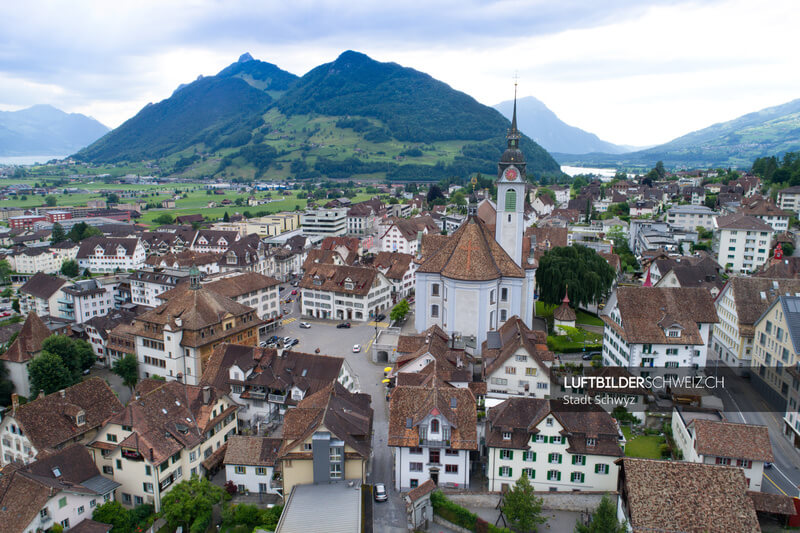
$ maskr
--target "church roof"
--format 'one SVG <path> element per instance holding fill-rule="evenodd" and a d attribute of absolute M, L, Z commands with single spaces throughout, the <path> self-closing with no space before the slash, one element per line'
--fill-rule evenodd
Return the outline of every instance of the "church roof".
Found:
<path fill-rule="evenodd" d="M 497 279 L 503 277 L 524 277 L 524 272 L 496 241 L 494 237 L 478 217 L 469 217 L 447 240 L 442 240 L 440 248 L 429 255 L 419 267 L 418 272 L 425 273 L 437 273 L 448 278 L 469 281 L 481 281 Z"/>

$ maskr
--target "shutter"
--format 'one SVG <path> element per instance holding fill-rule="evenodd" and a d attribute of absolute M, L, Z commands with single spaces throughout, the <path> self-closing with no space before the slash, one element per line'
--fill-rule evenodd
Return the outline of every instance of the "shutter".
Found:
<path fill-rule="evenodd" d="M 536 452 L 529 452 L 532 461 L 536 461 Z"/>
<path fill-rule="evenodd" d="M 508 456 L 509 460 L 513 460 L 513 450 L 509 450 L 508 452 Z"/>
<path fill-rule="evenodd" d="M 499 468 L 498 474 L 501 478 L 503 475 L 503 467 L 502 466 L 500 467 Z"/>
<path fill-rule="evenodd" d="M 557 471 L 557 480 L 560 481 L 561 479 L 561 472 L 559 471 Z"/>
<path fill-rule="evenodd" d="M 578 456 L 572 456 L 572 463 L 573 465 L 577 464 L 577 462 Z"/>
<path fill-rule="evenodd" d="M 552 443 L 556 442 L 555 441 L 555 436 L 550 436 L 549 438 L 549 442 Z"/>
<path fill-rule="evenodd" d="M 599 473 L 600 471 L 600 464 L 596 464 L 595 467 L 595 473 Z"/>
<path fill-rule="evenodd" d="M 513 477 L 513 470 L 510 466 L 508 469 L 509 475 L 509 477 Z"/>
<path fill-rule="evenodd" d="M 530 469 L 530 478 L 531 480 L 535 478 L 535 471 L 534 469 Z"/>
<path fill-rule="evenodd" d="M 586 456 L 582 456 L 581 459 L 581 465 L 585 466 L 586 462 Z"/>
<path fill-rule="evenodd" d="M 562 455 L 560 454 L 557 455 L 558 461 L 558 463 L 561 464 L 562 462 Z"/>

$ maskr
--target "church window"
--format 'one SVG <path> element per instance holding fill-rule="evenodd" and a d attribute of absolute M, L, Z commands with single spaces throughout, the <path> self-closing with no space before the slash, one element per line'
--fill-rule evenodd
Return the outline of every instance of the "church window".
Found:
<path fill-rule="evenodd" d="M 431 287 L 431 295 L 434 296 L 439 296 L 439 285 L 438 283 L 434 283 Z"/>
<path fill-rule="evenodd" d="M 505 200 L 505 211 L 516 211 L 517 197 L 515 189 L 510 189 L 506 191 Z"/>
<path fill-rule="evenodd" d="M 490 292 L 490 303 L 493 304 L 495 303 L 496 292 L 493 288 Z"/>
<path fill-rule="evenodd" d="M 500 311 L 500 318 L 501 322 L 505 322 L 507 319 L 507 311 L 504 309 Z"/>
<path fill-rule="evenodd" d="M 508 288 L 501 288 L 500 297 L 501 301 L 505 302 L 506 301 L 508 300 Z"/>
<path fill-rule="evenodd" d="M 439 306 L 435 304 L 431 306 L 431 317 L 438 317 L 439 315 Z"/>
<path fill-rule="evenodd" d="M 495 328 L 495 312 L 491 310 L 489 320 L 489 330 L 493 331 Z"/>

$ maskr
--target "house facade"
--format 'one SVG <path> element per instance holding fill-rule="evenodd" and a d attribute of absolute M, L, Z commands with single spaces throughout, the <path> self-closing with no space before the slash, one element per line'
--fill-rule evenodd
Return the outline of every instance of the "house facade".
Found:
<path fill-rule="evenodd" d="M 317 263 L 310 265 L 299 284 L 302 291 L 302 316 L 330 319 L 365 321 L 390 308 L 392 304 L 392 294 L 393 284 L 377 268 L 338 265 Z"/>
<path fill-rule="evenodd" d="M 104 273 L 123 272 L 139 268 L 145 263 L 146 253 L 140 239 L 135 238 L 92 237 L 81 242 L 77 255 L 78 266 L 82 270 L 88 270 L 93 273 Z"/>
<path fill-rule="evenodd" d="M 257 494 L 275 494 L 282 495 L 282 484 L 275 474 L 275 464 L 278 452 L 282 444 L 282 439 L 253 436 L 232 436 L 228 441 L 224 460 L 226 481 L 231 482 L 236 486 L 240 494 L 252 493 Z"/>
<path fill-rule="evenodd" d="M 69 283 L 67 280 L 39 271 L 30 278 L 19 290 L 20 313 L 26 315 L 33 312 L 41 316 L 59 316 L 58 309 L 58 300 L 64 297 L 61 288 Z"/>
<path fill-rule="evenodd" d="M 333 208 L 331 209 L 308 209 L 302 213 L 300 222 L 303 234 L 308 235 L 337 236 L 344 235 L 347 233 L 347 216 L 348 208 Z"/>
<path fill-rule="evenodd" d="M 765 263 L 769 256 L 769 249 L 774 230 L 769 224 L 757 218 L 738 213 L 732 215 L 720 216 L 715 219 L 715 231 L 714 248 L 717 254 L 717 262 L 734 273 L 749 274 Z"/>
<path fill-rule="evenodd" d="M 780 295 L 775 299 L 754 324 L 754 339 L 750 373 L 752 384 L 766 400 L 781 412 L 786 412 L 788 399 L 793 385 L 793 376 L 786 370 L 796 368 L 800 360 L 800 332 L 795 321 L 800 319 L 800 296 L 794 295 Z"/>

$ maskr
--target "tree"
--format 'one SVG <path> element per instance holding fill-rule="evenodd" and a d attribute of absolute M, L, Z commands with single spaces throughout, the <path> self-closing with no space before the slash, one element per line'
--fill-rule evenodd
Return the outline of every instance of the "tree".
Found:
<path fill-rule="evenodd" d="M 546 518 L 541 515 L 543 499 L 535 497 L 534 489 L 527 476 L 524 472 L 511 489 L 505 494 L 504 501 L 503 512 L 508 519 L 513 529 L 521 533 L 534 532 L 538 531 L 538 525 L 546 522 Z"/>
<path fill-rule="evenodd" d="M 663 161 L 659 160 L 656 164 L 653 170 L 655 171 L 657 176 L 659 180 L 663 180 L 666 176 L 666 172 Z"/>
<path fill-rule="evenodd" d="M 599 505 L 593 514 L 590 523 L 586 525 L 578 523 L 575 528 L 575 533 L 624 533 L 628 530 L 626 521 L 620 522 L 617 519 L 617 515 L 615 506 L 609 497 L 604 494 Z"/>
<path fill-rule="evenodd" d="M 546 252 L 540 260 L 539 267 L 536 272 L 536 282 L 540 289 L 539 300 L 547 304 L 556 305 L 560 304 L 568 288 L 569 292 L 569 297 L 575 306 L 582 304 L 586 305 L 601 300 L 610 288 L 616 276 L 615 271 L 604 258 L 600 256 L 592 249 L 579 245 L 564 247 L 556 247 Z"/>
<path fill-rule="evenodd" d="M 7 284 L 10 279 L 10 274 L 12 271 L 11 267 L 9 263 L 6 259 L 2 259 L 4 260 L 0 260 L 0 281 L 3 284 Z"/>
<path fill-rule="evenodd" d="M 53 335 L 45 339 L 42 345 L 42 351 L 51 353 L 59 356 L 63 363 L 72 374 L 75 382 L 79 381 L 82 371 L 88 369 L 95 362 L 96 358 L 91 346 L 86 341 L 59 335 Z"/>
<path fill-rule="evenodd" d="M 67 260 L 62 263 L 61 270 L 60 270 L 62 274 L 70 278 L 78 277 L 79 273 L 79 266 L 77 262 L 73 260 Z"/>
<path fill-rule="evenodd" d="M 390 317 L 391 321 L 396 322 L 402 320 L 406 316 L 409 311 L 409 305 L 406 299 L 402 299 L 401 301 L 396 304 L 393 308 L 390 313 Z"/>
<path fill-rule="evenodd" d="M 63 227 L 59 222 L 55 222 L 52 229 L 51 234 L 51 244 L 56 244 L 62 242 L 66 240 L 66 234 Z"/>
<path fill-rule="evenodd" d="M 223 222 L 229 222 L 230 220 L 230 219 L 229 215 L 227 211 L 225 211 L 223 217 Z"/>
<path fill-rule="evenodd" d="M 223 489 L 211 483 L 208 479 L 192 476 L 192 478 L 175 485 L 170 492 L 163 496 L 161 510 L 162 516 L 167 522 L 170 528 L 174 529 L 181 525 L 189 533 L 201 533 L 205 531 L 212 519 L 212 507 L 223 499 Z"/>
<path fill-rule="evenodd" d="M 58 355 L 48 352 L 44 352 L 29 363 L 28 370 L 32 393 L 34 397 L 41 389 L 46 395 L 70 386 L 74 384 L 73 375 Z"/>
<path fill-rule="evenodd" d="M 167 213 L 162 213 L 157 217 L 153 219 L 153 222 L 159 225 L 166 225 L 173 224 L 175 220 L 171 214 Z"/>
<path fill-rule="evenodd" d="M 8 371 L 3 361 L 0 361 L 0 405 L 6 406 L 11 404 L 11 396 L 14 390 L 14 384 L 8 377 Z M 12 340 L 8 344 L 10 347 Z"/>
<path fill-rule="evenodd" d="M 537 198 L 544 196 L 549 197 L 554 205 L 556 204 L 556 196 L 553 190 L 545 187 L 540 187 L 535 194 Z"/>
<path fill-rule="evenodd" d="M 132 522 L 130 514 L 128 510 L 122 506 L 120 502 L 116 501 L 109 501 L 97 507 L 92 514 L 92 519 L 98 522 L 112 525 L 115 533 L 119 531 L 123 533 L 130 531 L 132 527 Z"/>
<path fill-rule="evenodd" d="M 444 200 L 444 196 L 440 187 L 436 184 L 432 184 L 429 189 L 427 195 L 427 200 L 428 204 L 433 204 L 436 200 L 440 199 Z"/>
<path fill-rule="evenodd" d="M 51 207 L 55 207 L 57 204 L 57 200 L 55 196 L 50 195 L 45 198 L 45 202 L 46 206 Z"/>
<path fill-rule="evenodd" d="M 111 204 L 115 204 L 119 203 L 119 196 L 115 193 L 109 193 L 107 197 L 107 203 Z"/>
<path fill-rule="evenodd" d="M 123 384 L 133 390 L 138 380 L 138 362 L 136 356 L 133 354 L 127 354 L 113 363 L 112 367 L 112 371 L 123 379 Z"/>

